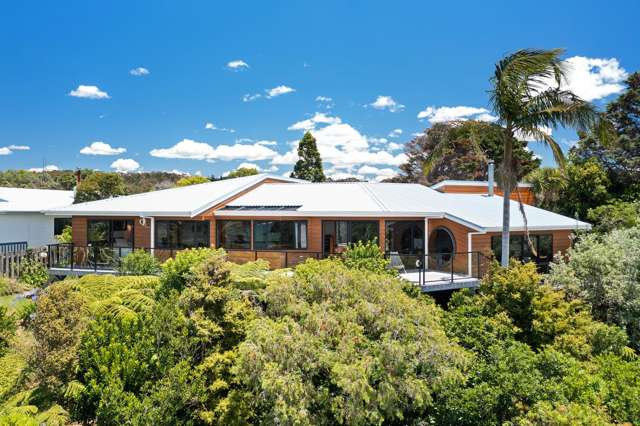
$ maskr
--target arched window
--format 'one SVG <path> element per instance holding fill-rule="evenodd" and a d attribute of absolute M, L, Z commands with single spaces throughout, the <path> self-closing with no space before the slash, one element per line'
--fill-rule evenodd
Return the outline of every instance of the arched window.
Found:
<path fill-rule="evenodd" d="M 429 240 L 429 260 L 436 263 L 434 264 L 438 267 L 443 267 L 450 263 L 455 255 L 456 248 L 455 247 L 455 238 L 449 229 L 445 227 L 438 227 L 431 232 Z"/>

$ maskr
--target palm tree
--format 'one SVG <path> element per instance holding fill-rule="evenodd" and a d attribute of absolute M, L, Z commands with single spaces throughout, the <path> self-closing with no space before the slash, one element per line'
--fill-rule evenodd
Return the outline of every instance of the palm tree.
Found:
<path fill-rule="evenodd" d="M 518 164 L 513 155 L 514 142 L 519 138 L 533 139 L 542 142 L 550 147 L 556 161 L 560 167 L 564 167 L 565 160 L 561 148 L 546 130 L 560 126 L 577 128 L 581 130 L 597 128 L 598 114 L 593 106 L 570 91 L 562 89 L 562 83 L 566 81 L 566 63 L 560 59 L 563 49 L 543 50 L 524 49 L 506 56 L 496 64 L 494 74 L 491 80 L 490 100 L 498 123 L 503 127 L 503 159 L 498 171 L 499 182 L 503 192 L 502 254 L 501 259 L 502 266 L 507 266 L 509 258 L 510 210 L 510 196 L 518 181 Z M 428 156 L 424 169 L 427 174 L 445 150 L 445 145 L 452 142 L 445 138 Z M 472 144 L 478 143 L 472 137 Z"/>
<path fill-rule="evenodd" d="M 544 143 L 550 148 L 558 165 L 563 168 L 565 162 L 561 147 L 543 128 L 555 128 L 559 126 L 577 128 L 581 130 L 593 128 L 598 120 L 598 113 L 592 105 L 571 92 L 562 88 L 562 83 L 566 81 L 566 63 L 560 59 L 563 49 L 541 50 L 533 50 L 527 49 L 518 51 L 505 57 L 496 64 L 494 74 L 491 80 L 492 88 L 489 93 L 493 110 L 504 130 L 503 142 L 504 153 L 500 171 L 502 184 L 503 198 L 502 250 L 501 265 L 507 267 L 509 258 L 510 212 L 510 195 L 517 182 L 517 166 L 513 160 L 513 142 L 516 137 L 529 137 Z"/>

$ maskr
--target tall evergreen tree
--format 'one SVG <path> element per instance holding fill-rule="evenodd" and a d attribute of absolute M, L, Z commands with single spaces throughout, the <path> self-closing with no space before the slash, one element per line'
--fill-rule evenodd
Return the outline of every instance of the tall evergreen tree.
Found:
<path fill-rule="evenodd" d="M 298 147 L 298 153 L 299 159 L 296 163 L 290 176 L 293 178 L 303 179 L 313 182 L 322 182 L 326 180 L 323 169 L 321 157 L 317 147 L 316 140 L 310 132 L 306 132 L 300 141 Z"/>

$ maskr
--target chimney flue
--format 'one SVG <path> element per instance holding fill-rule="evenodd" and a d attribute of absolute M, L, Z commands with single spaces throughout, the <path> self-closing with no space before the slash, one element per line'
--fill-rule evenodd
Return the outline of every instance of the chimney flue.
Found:
<path fill-rule="evenodd" d="M 494 162 L 493 160 L 489 160 L 488 165 L 488 196 L 493 196 L 494 194 Z"/>

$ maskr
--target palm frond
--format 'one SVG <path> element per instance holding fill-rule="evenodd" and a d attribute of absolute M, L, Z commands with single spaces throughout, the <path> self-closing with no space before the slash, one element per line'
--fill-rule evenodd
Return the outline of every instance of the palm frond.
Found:
<path fill-rule="evenodd" d="M 586 130 L 592 128 L 598 122 L 598 114 L 593 105 L 569 91 L 554 89 L 548 89 L 538 93 L 523 104 L 523 110 L 522 115 L 518 121 L 522 126 L 532 125 L 554 127 L 559 125 L 567 127 L 571 127 L 581 130 Z"/>
<path fill-rule="evenodd" d="M 548 134 L 539 128 L 537 127 L 531 127 L 533 128 L 521 129 L 521 132 L 525 135 L 533 137 L 536 140 L 542 142 L 550 148 L 553 154 L 555 160 L 561 168 L 564 168 L 566 161 L 564 154 L 559 144 Z"/>

